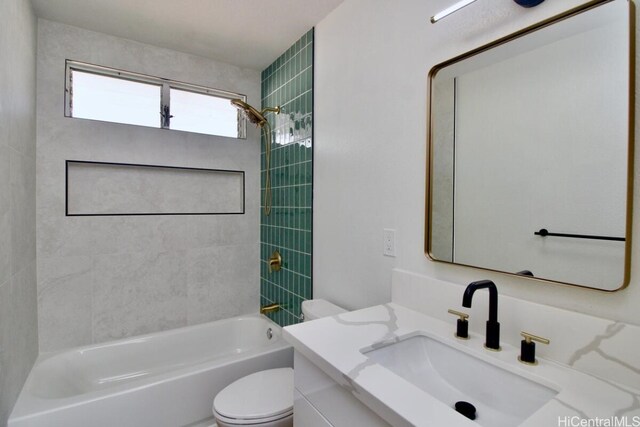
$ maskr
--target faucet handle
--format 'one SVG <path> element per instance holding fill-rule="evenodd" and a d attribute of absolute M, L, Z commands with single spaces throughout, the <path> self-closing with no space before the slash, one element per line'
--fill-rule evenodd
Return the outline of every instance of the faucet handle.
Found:
<path fill-rule="evenodd" d="M 448 309 L 448 313 L 459 316 L 460 320 L 465 320 L 469 318 L 469 315 L 463 312 L 460 312 L 452 309 Z"/>
<path fill-rule="evenodd" d="M 521 354 L 517 359 L 522 363 L 532 365 L 536 365 L 539 363 L 535 357 L 535 341 L 546 345 L 550 344 L 550 340 L 545 338 L 522 331 L 521 334 L 524 338 L 521 342 Z"/>
<path fill-rule="evenodd" d="M 527 332 L 522 331 L 521 334 L 525 339 L 526 343 L 530 343 L 534 341 L 544 344 L 550 344 L 550 340 L 542 337 L 531 334 Z"/>
<path fill-rule="evenodd" d="M 468 314 L 451 309 L 449 308 L 448 313 L 458 316 L 459 318 L 457 321 L 457 328 L 456 332 L 454 336 L 460 339 L 469 339 L 468 332 L 468 323 L 467 319 L 470 318 Z"/>

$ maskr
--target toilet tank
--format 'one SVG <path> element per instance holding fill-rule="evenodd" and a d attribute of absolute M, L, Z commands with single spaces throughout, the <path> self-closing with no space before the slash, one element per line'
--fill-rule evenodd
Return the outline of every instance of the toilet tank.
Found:
<path fill-rule="evenodd" d="M 304 316 L 304 320 L 307 321 L 316 319 L 324 317 L 327 317 L 347 312 L 348 311 L 344 309 L 323 299 L 315 299 L 311 300 L 307 300 L 302 302 L 302 312 Z"/>

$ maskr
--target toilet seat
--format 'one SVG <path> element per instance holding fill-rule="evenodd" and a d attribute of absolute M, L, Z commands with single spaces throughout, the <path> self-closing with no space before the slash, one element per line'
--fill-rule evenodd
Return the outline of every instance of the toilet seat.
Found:
<path fill-rule="evenodd" d="M 237 425 L 239 426 L 244 425 L 259 426 L 267 423 L 276 421 L 287 418 L 292 416 L 293 410 L 288 413 L 277 416 L 265 418 L 251 419 L 242 419 L 228 418 L 223 416 L 216 412 L 215 413 L 215 418 L 218 423 L 223 422 L 229 425 Z"/>
<path fill-rule="evenodd" d="M 243 425 L 266 423 L 288 417 L 293 413 L 293 368 L 277 368 L 253 373 L 232 383 L 216 395 L 213 404 L 213 411 L 216 418 L 228 424 Z"/>

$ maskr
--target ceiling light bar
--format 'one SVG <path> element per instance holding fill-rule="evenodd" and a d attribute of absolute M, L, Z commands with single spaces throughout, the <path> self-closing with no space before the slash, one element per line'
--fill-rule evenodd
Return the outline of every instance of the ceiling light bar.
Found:
<path fill-rule="evenodd" d="M 447 8 L 436 14 L 430 18 L 431 23 L 435 23 L 441 19 L 463 8 L 476 1 L 477 0 L 463 0 Z"/>

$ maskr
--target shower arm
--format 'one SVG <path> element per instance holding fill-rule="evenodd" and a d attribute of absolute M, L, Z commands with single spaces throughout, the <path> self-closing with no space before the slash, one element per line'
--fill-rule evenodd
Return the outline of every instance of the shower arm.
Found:
<path fill-rule="evenodd" d="M 263 114 L 267 112 L 272 112 L 276 114 L 280 114 L 281 110 L 282 109 L 278 106 L 274 107 L 267 107 L 261 110 L 261 114 Z"/>

